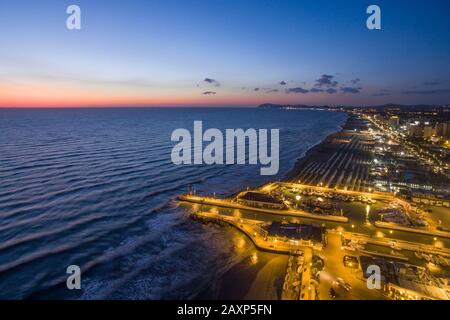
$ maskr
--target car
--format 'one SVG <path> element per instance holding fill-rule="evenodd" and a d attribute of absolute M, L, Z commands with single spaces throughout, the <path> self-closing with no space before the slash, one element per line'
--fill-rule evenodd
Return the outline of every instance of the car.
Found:
<path fill-rule="evenodd" d="M 351 285 L 345 281 L 345 280 L 341 278 L 337 278 L 336 281 L 338 285 L 339 286 L 343 288 L 344 290 L 348 292 L 349 291 L 352 289 Z"/>
<path fill-rule="evenodd" d="M 329 295 L 331 299 L 335 299 L 337 295 L 336 296 L 336 292 L 332 287 L 329 291 Z"/>

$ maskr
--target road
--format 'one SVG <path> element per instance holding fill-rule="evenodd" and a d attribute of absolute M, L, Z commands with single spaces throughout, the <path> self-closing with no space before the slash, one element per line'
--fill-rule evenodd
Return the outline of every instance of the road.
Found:
<path fill-rule="evenodd" d="M 312 249 L 308 248 L 304 250 L 304 260 L 301 284 L 300 296 L 300 300 L 310 300 L 311 298 L 311 293 L 312 287 L 310 286 L 311 278 L 311 273 L 312 257 L 313 253 Z"/>
<path fill-rule="evenodd" d="M 341 288 L 334 287 L 337 293 L 337 299 L 344 300 L 374 300 L 387 299 L 379 290 L 372 290 L 367 288 L 366 282 L 357 277 L 357 275 L 361 275 L 361 271 L 345 267 L 343 261 L 345 251 L 341 250 L 342 243 L 340 233 L 328 233 L 328 242 L 320 254 L 325 263 L 325 269 L 321 272 L 320 277 L 319 291 L 321 300 L 330 300 L 329 291 L 332 286 L 332 282 L 338 277 L 342 278 L 352 286 L 352 290 L 347 292 Z M 350 252 L 349 255 L 353 255 Z"/>

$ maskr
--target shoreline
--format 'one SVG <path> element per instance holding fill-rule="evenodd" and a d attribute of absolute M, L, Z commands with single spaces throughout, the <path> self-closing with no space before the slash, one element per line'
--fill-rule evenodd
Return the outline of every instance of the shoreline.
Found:
<path fill-rule="evenodd" d="M 293 178 L 290 176 L 295 176 L 295 173 L 298 173 L 299 168 L 303 162 L 313 156 L 316 150 L 320 150 L 320 147 L 326 144 L 326 143 L 332 136 L 337 134 L 343 131 L 350 117 L 350 113 L 347 111 L 341 111 L 346 114 L 346 118 L 336 131 L 330 133 L 321 140 L 312 145 L 301 155 L 297 157 L 290 169 L 286 170 L 288 171 L 276 180 L 277 181 L 286 182 L 291 180 Z M 238 195 L 243 190 L 241 189 L 237 191 L 226 195 L 227 198 L 232 198 Z M 260 188 L 265 185 L 269 183 L 275 181 L 268 180 L 268 181 L 257 184 L 253 187 L 256 189 Z M 330 112 L 329 110 L 315 110 L 320 111 Z"/>
<path fill-rule="evenodd" d="M 335 135 L 343 131 L 348 124 L 350 117 L 349 112 L 345 111 L 347 117 L 343 123 L 338 130 L 328 135 L 321 141 L 317 143 L 312 146 L 306 151 L 304 155 L 297 158 L 293 166 L 285 175 L 280 181 L 291 181 L 294 177 L 298 175 L 301 166 L 316 154 L 326 145 L 328 140 Z"/>
<path fill-rule="evenodd" d="M 218 278 L 214 289 L 207 288 L 196 295 L 197 298 L 206 299 L 254 299 L 260 300 L 277 299 L 281 299 L 282 281 L 287 264 L 287 256 L 280 254 L 262 251 L 257 251 L 260 258 L 259 262 L 254 265 L 249 265 L 248 257 L 233 267 Z M 350 118 L 349 112 L 346 112 L 346 118 L 342 123 L 337 130 L 327 135 L 320 141 L 313 145 L 297 158 L 292 166 L 280 179 L 280 181 L 289 181 L 297 174 L 303 163 L 313 157 L 317 151 L 321 150 L 327 143 L 331 137 L 342 132 L 347 125 Z M 235 281 L 243 283 L 243 288 L 238 288 L 232 285 Z M 267 182 L 257 186 L 260 187 L 268 183 Z M 237 196 L 238 192 L 230 196 Z M 249 238 L 247 241 L 253 242 Z"/>
<path fill-rule="evenodd" d="M 280 300 L 284 276 L 284 272 L 288 263 L 288 256 L 262 251 L 258 251 L 253 254 L 253 258 L 249 256 L 243 259 L 219 277 L 213 285 L 203 290 L 196 295 L 194 299 L 211 300 Z M 234 286 L 237 282 L 241 286 Z"/>
<path fill-rule="evenodd" d="M 373 187 L 372 181 L 368 180 L 367 159 L 371 158 L 371 139 L 367 137 L 366 126 L 363 120 L 357 115 L 346 111 L 346 119 L 339 125 L 339 129 L 329 134 L 319 142 L 312 146 L 296 159 L 292 167 L 277 182 L 295 185 L 293 182 L 306 185 L 311 184 L 312 188 L 327 189 L 327 193 L 345 187 L 342 192 L 356 195 L 363 193 L 370 193 L 369 196 L 380 197 L 384 196 L 376 192 L 372 193 Z M 269 299 L 281 299 L 279 283 L 286 271 L 286 260 L 280 257 L 282 253 L 269 253 L 256 244 L 251 237 L 249 237 L 256 250 L 257 254 L 269 258 L 261 260 L 252 266 L 244 263 L 238 264 L 219 277 L 216 289 L 212 299 L 223 298 L 227 299 L 231 298 L 264 300 Z M 449 234 L 439 231 L 430 231 L 419 229 L 406 228 L 376 221 L 374 224 L 375 228 L 390 229 L 418 234 L 448 238 Z M 383 241 L 364 234 L 353 233 L 354 235 L 374 245 L 392 248 L 391 241 Z M 373 251 L 367 251 L 361 250 L 361 254 L 373 255 L 390 259 L 408 261 L 407 257 Z M 392 239 L 393 243 L 400 243 L 404 250 L 413 251 L 416 247 L 416 242 Z M 242 287 L 236 288 L 233 283 L 242 283 Z M 262 209 L 251 209 L 255 211 L 266 212 Z"/>

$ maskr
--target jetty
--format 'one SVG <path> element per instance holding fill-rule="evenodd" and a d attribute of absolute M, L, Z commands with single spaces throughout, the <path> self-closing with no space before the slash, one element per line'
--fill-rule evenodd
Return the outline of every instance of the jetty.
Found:
<path fill-rule="evenodd" d="M 394 230 L 408 232 L 426 235 L 445 238 L 450 238 L 450 233 L 448 232 L 443 231 L 426 229 L 417 227 L 409 227 L 387 222 L 377 221 L 374 224 L 376 227 L 381 228 Z"/>
<path fill-rule="evenodd" d="M 274 238 L 268 237 L 268 231 L 262 227 L 263 223 L 257 220 L 239 218 L 237 217 L 224 215 L 217 213 L 202 211 L 197 211 L 190 214 L 194 220 L 199 220 L 203 222 L 212 222 L 220 224 L 227 224 L 234 227 L 243 233 L 252 241 L 256 248 L 260 250 L 277 253 L 286 254 L 291 254 L 297 251 L 302 251 L 314 249 L 317 250 L 321 250 L 321 245 L 312 242 L 307 240 L 297 239 L 298 240 L 287 239 L 283 241 Z"/>
<path fill-rule="evenodd" d="M 393 248 L 397 250 L 405 250 L 409 251 L 414 252 L 420 251 L 429 254 L 439 254 L 447 258 L 450 257 L 450 249 L 438 247 L 439 246 L 421 244 L 414 242 L 407 241 L 394 239 L 390 238 L 383 238 L 373 237 L 358 233 L 341 232 L 342 237 L 349 240 L 354 241 L 360 242 L 366 244 L 370 244 Z M 331 232 L 330 230 L 327 232 Z"/>
<path fill-rule="evenodd" d="M 276 215 L 290 216 L 306 218 L 327 221 L 337 222 L 342 223 L 348 223 L 348 218 L 343 216 L 323 215 L 314 214 L 306 212 L 305 211 L 291 208 L 283 210 L 279 209 L 269 209 L 244 205 L 227 199 L 223 199 L 207 197 L 193 195 L 187 194 L 189 195 L 182 195 L 178 197 L 179 200 L 188 202 L 195 203 L 202 205 L 207 205 L 228 208 L 244 210 Z"/>

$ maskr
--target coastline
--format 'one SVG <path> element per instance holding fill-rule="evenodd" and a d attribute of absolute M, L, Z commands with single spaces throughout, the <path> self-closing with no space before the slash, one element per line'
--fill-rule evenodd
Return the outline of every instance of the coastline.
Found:
<path fill-rule="evenodd" d="M 256 258 L 246 257 L 217 279 L 217 283 L 202 291 L 193 299 L 210 300 L 277 300 L 281 299 L 281 295 L 284 275 L 288 262 L 288 256 L 272 253 L 260 251 L 255 251 Z M 237 283 L 241 284 L 238 286 L 234 285 Z"/>
<path fill-rule="evenodd" d="M 206 299 L 225 299 L 223 300 L 238 299 L 263 300 L 281 299 L 281 293 L 285 270 L 286 270 L 288 257 L 269 252 L 257 251 L 259 258 L 257 264 L 249 264 L 249 258 L 246 258 L 219 277 L 215 285 L 200 292 L 195 298 Z M 345 112 L 347 117 L 336 131 L 329 134 L 323 139 L 309 148 L 305 153 L 297 158 L 293 166 L 281 179 L 283 181 L 288 181 L 297 175 L 303 163 L 309 161 L 318 152 L 327 145 L 329 139 L 343 131 L 348 124 L 350 117 L 349 113 Z M 238 289 L 234 284 L 236 283 L 242 284 Z"/>
<path fill-rule="evenodd" d="M 303 164 L 313 157 L 326 146 L 328 140 L 334 136 L 334 135 L 338 134 L 343 131 L 348 124 L 350 117 L 349 112 L 345 112 L 347 117 L 343 123 L 338 130 L 326 136 L 323 140 L 312 146 L 305 152 L 303 156 L 298 157 L 293 166 L 285 175 L 281 180 L 284 181 L 290 181 L 296 176 L 297 176 Z"/>
<path fill-rule="evenodd" d="M 376 213 L 387 199 L 381 197 L 380 193 L 376 193 L 376 201 L 372 201 L 373 181 L 370 177 L 370 165 L 373 160 L 374 139 L 364 118 L 351 112 L 346 112 L 346 118 L 340 118 L 339 129 L 328 128 L 334 132 L 327 134 L 326 130 L 322 131 L 322 135 L 327 135 L 322 141 L 312 146 L 295 160 L 293 167 L 276 182 L 272 181 L 269 185 L 285 186 L 289 188 L 297 187 L 296 183 L 302 188 L 309 185 L 313 189 L 323 189 L 327 192 L 339 189 L 346 194 L 352 194 L 354 198 L 368 195 L 371 205 L 379 201 L 377 206 L 373 206 L 372 211 Z M 249 256 L 222 274 L 215 280 L 213 285 L 206 289 L 196 298 L 207 299 L 226 299 L 277 300 L 282 299 L 283 286 L 280 282 L 286 274 L 287 258 L 275 253 L 271 254 L 263 251 L 264 247 L 255 241 L 255 251 Z M 392 248 L 392 243 L 401 244 L 401 250 L 415 251 L 416 247 L 415 242 L 405 241 L 400 232 L 411 232 L 431 236 L 445 237 L 447 234 L 416 229 L 410 229 L 373 220 L 376 216 L 370 217 L 370 205 L 365 206 L 365 202 L 359 199 L 363 204 L 358 203 L 349 214 L 349 219 L 352 219 L 352 237 L 358 237 L 361 230 L 368 231 L 370 235 L 359 236 L 367 243 L 377 246 L 385 246 Z M 190 196 L 181 200 L 238 210 L 247 210 L 247 207 L 238 207 L 223 203 L 225 200 L 217 200 L 206 197 Z M 401 241 L 388 239 L 384 242 L 378 240 L 378 234 L 373 232 L 377 228 L 383 228 L 400 231 L 395 238 Z M 365 251 L 361 249 L 361 254 L 399 258 L 392 253 L 372 249 Z M 275 209 L 252 208 L 248 211 L 260 211 L 265 213 L 274 214 Z M 327 252 L 328 262 L 336 263 L 331 257 L 334 253 Z M 428 253 L 436 252 L 434 245 L 430 249 L 426 247 Z M 275 189 L 270 187 L 260 191 L 269 192 Z M 341 214 L 349 208 L 343 205 L 341 209 Z M 361 217 L 361 212 L 366 212 L 365 219 Z M 343 248 L 341 242 L 337 241 L 338 247 Z M 287 197 L 292 197 L 292 193 L 287 192 Z M 368 221 L 371 230 L 366 230 Z M 400 256 L 407 262 L 408 257 Z M 251 231 L 249 238 L 253 240 Z M 236 282 L 241 285 L 236 288 Z M 283 196 L 283 189 L 279 195 Z M 288 215 L 283 211 L 284 216 Z"/>
<path fill-rule="evenodd" d="M 337 130 L 330 133 L 322 139 L 311 145 L 307 150 L 302 152 L 298 157 L 297 155 L 295 161 L 292 165 L 290 169 L 289 168 L 285 174 L 281 173 L 279 177 L 276 178 L 276 181 L 289 181 L 298 173 L 299 169 L 304 162 L 313 157 L 316 152 L 321 149 L 331 137 L 343 131 L 350 117 L 348 111 L 340 111 L 346 114 L 346 118 L 342 124 L 338 125 Z M 243 189 L 238 190 L 225 195 L 226 198 L 232 198 L 237 196 Z M 272 181 L 267 179 L 265 182 L 258 183 L 251 187 L 256 189 L 263 186 Z M 315 111 L 331 112 L 327 110 L 317 110 Z"/>

